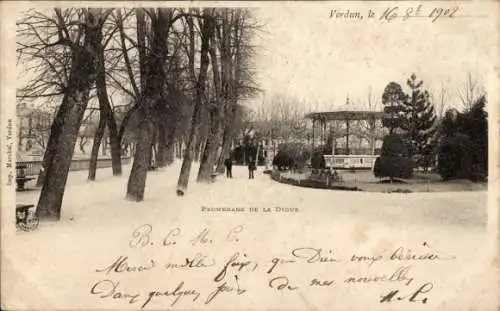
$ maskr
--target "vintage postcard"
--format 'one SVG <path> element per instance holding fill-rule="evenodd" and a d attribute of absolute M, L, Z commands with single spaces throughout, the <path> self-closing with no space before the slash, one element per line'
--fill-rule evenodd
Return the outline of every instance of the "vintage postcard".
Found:
<path fill-rule="evenodd" d="M 8 1 L 1 2 L 1 119 L 0 123 L 1 217 L 1 310 L 465 310 L 499 310 L 498 212 L 500 3 L 493 1 L 251 1 L 247 2 L 171 1 L 48 2 Z"/>

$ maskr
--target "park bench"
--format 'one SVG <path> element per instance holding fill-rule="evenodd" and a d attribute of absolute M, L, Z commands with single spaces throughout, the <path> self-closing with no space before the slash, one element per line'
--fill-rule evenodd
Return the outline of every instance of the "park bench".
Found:
<path fill-rule="evenodd" d="M 26 165 L 22 165 L 18 164 L 16 167 L 17 174 L 16 175 L 16 182 L 17 186 L 16 191 L 22 191 L 26 190 L 25 187 L 25 183 L 31 180 L 33 180 L 36 178 L 34 177 L 27 177 L 25 173 Z"/>
<path fill-rule="evenodd" d="M 30 214 L 30 209 L 34 207 L 34 204 L 16 204 L 16 227 L 24 231 L 31 231 L 37 228 L 39 220 L 38 219 L 34 212 Z"/>

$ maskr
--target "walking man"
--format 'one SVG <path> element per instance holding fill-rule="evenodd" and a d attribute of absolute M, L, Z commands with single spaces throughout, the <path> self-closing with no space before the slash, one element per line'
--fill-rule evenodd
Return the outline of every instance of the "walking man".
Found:
<path fill-rule="evenodd" d="M 225 158 L 224 164 L 226 168 L 226 177 L 228 178 L 232 178 L 232 160 L 231 158 L 227 158 L 226 160 Z"/>
<path fill-rule="evenodd" d="M 254 171 L 256 168 L 255 160 L 251 157 L 249 157 L 248 165 L 249 175 L 249 179 L 254 179 Z"/>

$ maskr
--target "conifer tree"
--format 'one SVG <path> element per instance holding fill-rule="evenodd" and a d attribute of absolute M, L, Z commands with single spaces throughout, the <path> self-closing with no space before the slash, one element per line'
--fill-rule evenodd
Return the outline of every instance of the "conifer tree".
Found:
<path fill-rule="evenodd" d="M 389 129 L 389 133 L 392 134 L 394 133 L 396 129 L 404 129 L 406 128 L 405 124 L 406 120 L 405 116 L 406 114 L 406 107 L 405 103 L 407 97 L 403 91 L 401 85 L 395 82 L 390 82 L 384 90 L 382 97 L 382 103 L 384 106 L 384 111 L 385 115 L 382 119 L 383 126 Z"/>
<path fill-rule="evenodd" d="M 411 90 L 411 94 L 407 98 L 405 103 L 406 107 L 406 114 L 407 122 L 401 123 L 405 125 L 409 141 L 413 147 L 413 155 L 417 165 L 425 168 L 433 165 L 435 140 L 436 126 L 436 116 L 434 106 L 430 100 L 430 96 L 427 90 L 423 89 L 423 80 L 417 80 L 415 73 L 406 81 Z"/>

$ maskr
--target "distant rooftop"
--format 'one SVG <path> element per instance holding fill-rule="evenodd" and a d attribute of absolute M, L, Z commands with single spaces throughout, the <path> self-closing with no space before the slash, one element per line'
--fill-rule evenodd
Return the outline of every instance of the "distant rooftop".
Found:
<path fill-rule="evenodd" d="M 306 114 L 305 117 L 314 120 L 360 120 L 377 119 L 381 119 L 385 112 L 377 111 L 328 111 L 326 112 L 315 112 Z"/>

